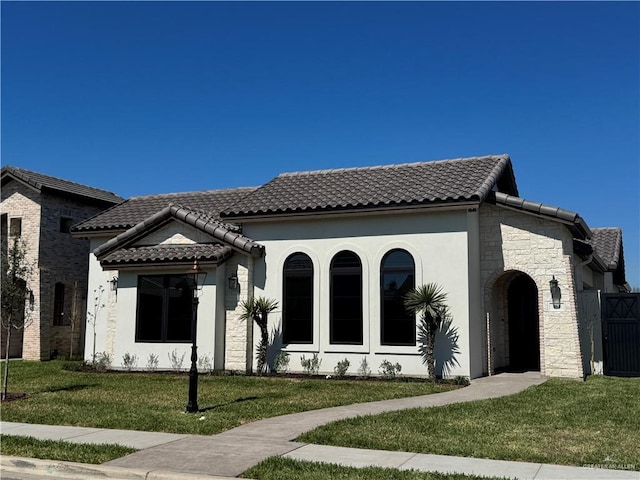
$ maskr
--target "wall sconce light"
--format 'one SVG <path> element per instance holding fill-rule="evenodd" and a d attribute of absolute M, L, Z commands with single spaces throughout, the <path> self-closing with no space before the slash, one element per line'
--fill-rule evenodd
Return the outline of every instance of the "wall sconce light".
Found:
<path fill-rule="evenodd" d="M 238 279 L 237 274 L 233 273 L 228 279 L 228 286 L 230 290 L 237 290 L 238 288 Z"/>
<path fill-rule="evenodd" d="M 34 295 L 33 290 L 29 289 L 28 288 L 26 296 L 28 300 L 30 310 L 33 311 L 35 307 L 35 299 Z"/>
<path fill-rule="evenodd" d="M 553 308 L 558 310 L 561 306 L 561 290 L 558 285 L 558 281 L 555 279 L 555 275 L 550 282 L 550 288 L 552 299 Z"/>
<path fill-rule="evenodd" d="M 116 290 L 117 292 L 118 279 L 119 278 L 114 276 L 109 282 L 110 286 L 110 290 L 115 292 Z"/>

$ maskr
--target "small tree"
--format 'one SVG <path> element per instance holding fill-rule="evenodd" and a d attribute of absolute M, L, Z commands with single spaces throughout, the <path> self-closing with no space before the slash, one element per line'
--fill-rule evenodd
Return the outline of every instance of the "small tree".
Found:
<path fill-rule="evenodd" d="M 267 350 L 269 342 L 268 329 L 268 314 L 275 310 L 278 306 L 278 302 L 274 300 L 263 297 L 258 297 L 242 301 L 241 306 L 242 310 L 241 319 L 247 321 L 255 321 L 261 332 L 261 338 L 256 356 L 257 360 L 257 370 L 260 375 L 266 373 L 267 365 Z"/>
<path fill-rule="evenodd" d="M 9 355 L 12 330 L 22 330 L 32 322 L 31 314 L 33 309 L 33 300 L 30 298 L 30 308 L 26 308 L 27 295 L 31 298 L 32 292 L 26 287 L 34 269 L 26 260 L 26 246 L 19 236 L 14 236 L 13 243 L 6 252 L 2 252 L 1 272 L 2 294 L 0 319 L 2 326 L 6 330 L 5 357 L 5 366 L 2 396 L 3 401 L 7 396 L 8 390 L 9 362 Z"/>
<path fill-rule="evenodd" d="M 407 293 L 404 298 L 405 309 L 410 312 L 416 314 L 421 314 L 421 318 L 419 326 L 420 335 L 424 338 L 423 345 L 420 352 L 423 356 L 423 362 L 427 364 L 429 378 L 435 379 L 435 339 L 436 333 L 447 314 L 446 295 L 438 285 L 434 283 L 430 283 L 416 287 Z"/>
<path fill-rule="evenodd" d="M 87 323 L 92 326 L 93 330 L 93 341 L 92 360 L 92 364 L 95 368 L 96 360 L 96 327 L 97 317 L 101 309 L 105 307 L 105 305 L 102 301 L 102 297 L 104 292 L 104 288 L 101 284 L 97 289 L 94 289 L 94 297 L 93 312 L 87 312 Z"/>

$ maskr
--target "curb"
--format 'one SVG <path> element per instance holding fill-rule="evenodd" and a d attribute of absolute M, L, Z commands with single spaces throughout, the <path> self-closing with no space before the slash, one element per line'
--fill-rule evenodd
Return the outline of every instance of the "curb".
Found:
<path fill-rule="evenodd" d="M 56 479 L 75 480 L 83 480 L 95 478 L 107 480 L 228 480 L 232 478 L 213 475 L 193 474 L 160 470 L 151 470 L 135 469 L 71 462 L 9 456 L 3 455 L 0 459 L 1 474 L 15 473 L 13 474 L 26 473 L 51 477 Z"/>

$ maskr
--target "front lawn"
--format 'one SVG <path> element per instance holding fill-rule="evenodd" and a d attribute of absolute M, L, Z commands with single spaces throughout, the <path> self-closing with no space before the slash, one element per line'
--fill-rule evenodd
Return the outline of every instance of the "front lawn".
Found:
<path fill-rule="evenodd" d="M 424 472 L 412 470 L 401 470 L 389 468 L 370 467 L 360 468 L 341 466 L 335 464 L 317 463 L 295 460 L 279 457 L 271 457 L 241 474 L 241 477 L 262 480 L 332 480 L 336 479 L 345 480 L 501 480 L 496 477 L 484 477 L 459 474 L 448 474 L 433 472 Z"/>
<path fill-rule="evenodd" d="M 31 437 L 4 435 L 0 435 L 0 451 L 2 455 L 46 459 L 94 464 L 100 464 L 127 455 L 136 451 L 135 449 L 113 444 L 79 444 L 61 441 L 47 440 L 42 440 Z"/>
<path fill-rule="evenodd" d="M 497 459 L 583 466 L 594 465 L 603 468 L 640 470 L 640 378 L 589 377 L 586 382 L 553 380 L 507 397 L 426 409 L 413 409 L 345 420 L 320 427 L 301 436 L 298 440 L 304 442 L 350 447 Z"/>
<path fill-rule="evenodd" d="M 184 414 L 188 389 L 188 376 L 183 374 L 151 373 L 90 373 L 64 370 L 62 361 L 40 362 L 11 361 L 8 389 L 13 392 L 27 392 L 30 398 L 2 403 L 2 420 L 42 424 L 51 424 L 196 434 L 215 434 L 242 424 L 274 416 L 342 405 L 441 392 L 454 388 L 449 385 L 437 385 L 427 382 L 396 382 L 232 376 L 201 376 L 199 380 L 199 405 L 201 412 L 197 414 Z"/>

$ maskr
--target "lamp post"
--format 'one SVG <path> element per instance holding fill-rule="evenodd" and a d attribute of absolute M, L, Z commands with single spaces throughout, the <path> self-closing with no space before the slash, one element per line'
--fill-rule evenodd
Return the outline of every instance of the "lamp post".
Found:
<path fill-rule="evenodd" d="M 189 373 L 189 383 L 188 402 L 186 408 L 186 413 L 194 413 L 199 411 L 197 398 L 198 382 L 197 357 L 197 346 L 196 342 L 197 326 L 197 312 L 199 301 L 198 296 L 198 292 L 202 290 L 206 277 L 206 272 L 202 271 L 196 258 L 194 260 L 193 266 L 186 275 L 187 282 L 192 291 L 192 310 L 191 333 L 192 340 L 191 355 L 191 365 Z"/>

